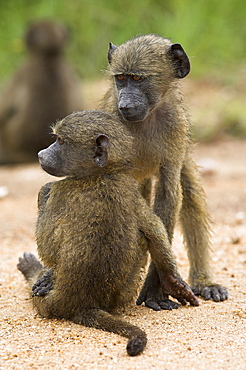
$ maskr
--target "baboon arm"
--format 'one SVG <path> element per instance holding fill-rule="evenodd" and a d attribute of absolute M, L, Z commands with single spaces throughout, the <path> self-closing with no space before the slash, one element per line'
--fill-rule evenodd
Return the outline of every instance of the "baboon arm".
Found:
<path fill-rule="evenodd" d="M 139 207 L 142 211 L 139 217 L 139 229 L 145 236 L 148 241 L 148 248 L 152 258 L 156 263 L 157 266 L 166 273 L 170 273 L 177 274 L 177 267 L 168 238 L 167 233 L 159 217 L 154 214 L 146 203 L 146 201 L 142 198 L 140 201 L 140 207 Z"/>
<path fill-rule="evenodd" d="M 45 205 L 49 197 L 50 191 L 54 182 L 52 182 L 45 184 L 40 190 L 38 196 L 38 207 L 39 211 L 41 211 Z"/>
<path fill-rule="evenodd" d="M 144 199 L 140 199 L 142 212 L 139 218 L 140 222 L 139 228 L 144 234 L 148 242 L 149 248 L 148 248 L 153 262 L 152 266 L 151 279 L 158 274 L 159 280 L 156 278 L 157 290 L 160 285 L 164 296 L 170 295 L 179 300 L 182 304 L 186 304 L 186 301 L 191 303 L 193 305 L 199 305 L 198 301 L 185 281 L 181 277 L 178 271 L 176 262 L 173 255 L 166 231 L 161 221 L 150 209 L 147 205 Z M 145 297 L 150 287 L 148 283 L 145 287 Z M 157 273 L 155 270 L 156 267 Z"/>
<path fill-rule="evenodd" d="M 179 171 L 175 170 L 176 165 L 171 162 L 166 161 L 164 166 L 160 166 L 159 180 L 156 189 L 156 193 L 154 207 L 155 214 L 157 214 L 161 219 L 167 231 L 170 244 L 172 241 L 175 224 L 177 220 L 181 206 L 182 194 L 181 190 L 180 175 Z"/>

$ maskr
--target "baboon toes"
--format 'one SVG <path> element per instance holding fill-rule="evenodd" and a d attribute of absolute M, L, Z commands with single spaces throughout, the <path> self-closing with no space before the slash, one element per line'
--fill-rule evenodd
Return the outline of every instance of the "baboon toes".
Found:
<path fill-rule="evenodd" d="M 206 300 L 211 300 L 215 302 L 218 302 L 223 301 L 228 299 L 229 294 L 227 288 L 224 287 L 218 284 L 215 284 L 211 283 L 213 284 L 209 284 L 206 286 L 196 286 L 192 287 L 193 293 L 202 297 Z"/>
<path fill-rule="evenodd" d="M 19 263 L 17 264 L 17 268 L 21 271 L 26 278 L 27 280 L 31 275 L 32 277 L 33 272 L 42 269 L 42 265 L 41 264 L 32 253 L 30 253 L 24 252 L 23 257 L 24 258 L 20 257 L 19 259 Z"/>

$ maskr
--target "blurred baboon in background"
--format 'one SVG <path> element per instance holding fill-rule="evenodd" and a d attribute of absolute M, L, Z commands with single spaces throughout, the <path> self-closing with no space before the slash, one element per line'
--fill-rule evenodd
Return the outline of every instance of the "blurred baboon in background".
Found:
<path fill-rule="evenodd" d="M 38 21 L 30 26 L 26 34 L 25 40 L 29 55 L 24 63 L 17 71 L 3 92 L 0 98 L 0 164 L 28 162 L 37 161 L 37 152 L 50 144 L 53 140 L 50 129 L 50 125 L 75 110 L 82 108 L 82 101 L 79 81 L 74 72 L 64 58 L 63 53 L 67 38 L 67 30 L 63 25 L 53 21 Z"/>

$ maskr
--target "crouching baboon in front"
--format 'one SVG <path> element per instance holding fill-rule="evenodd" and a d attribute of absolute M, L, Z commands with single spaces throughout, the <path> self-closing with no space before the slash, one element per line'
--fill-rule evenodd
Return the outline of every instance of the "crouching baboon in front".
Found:
<path fill-rule="evenodd" d="M 38 253 L 45 267 L 31 254 L 25 253 L 18 266 L 34 290 L 33 302 L 40 315 L 49 318 L 65 318 L 77 323 L 116 333 L 128 338 L 127 353 L 132 356 L 140 354 L 146 346 L 147 339 L 145 332 L 113 315 L 133 300 L 138 288 L 141 267 L 145 265 L 148 250 L 154 262 L 159 275 L 162 291 L 165 296 L 171 295 L 183 304 L 189 302 L 193 305 L 198 305 L 198 301 L 186 283 L 180 277 L 169 243 L 166 231 L 160 219 L 152 212 L 139 192 L 138 184 L 131 176 L 134 166 L 133 138 L 125 126 L 109 115 L 98 111 L 75 112 L 56 124 L 53 131 L 57 137 L 56 142 L 46 149 L 39 152 L 39 161 L 44 170 L 55 176 L 68 176 L 63 180 L 46 184 L 40 191 L 38 202 L 39 213 L 36 230 Z M 45 294 L 40 293 L 44 285 Z M 39 290 L 39 297 L 37 291 L 37 285 Z"/>
<path fill-rule="evenodd" d="M 210 246 L 210 220 L 202 187 L 200 183 L 198 170 L 190 155 L 190 123 L 178 82 L 189 73 L 190 67 L 189 59 L 180 44 L 173 44 L 167 39 L 153 35 L 147 35 L 134 38 L 116 48 L 111 42 L 108 54 L 109 65 L 108 70 L 111 81 L 111 85 L 102 102 L 101 109 L 119 117 L 135 138 L 134 145 L 137 155 L 135 177 L 142 186 L 144 198 L 149 198 L 149 179 L 155 176 L 158 180 L 154 205 L 154 211 L 162 220 L 166 228 L 170 243 L 172 242 L 174 227 L 179 215 L 185 242 L 187 247 L 190 264 L 189 281 L 195 293 L 209 299 L 216 301 L 222 301 L 228 298 L 227 288 L 213 282 L 210 266 L 209 250 Z M 138 300 L 139 305 L 144 301 L 147 306 L 157 309 L 161 308 L 159 303 L 163 299 L 159 296 L 158 279 L 155 266 L 151 264 L 147 279 Z"/>
<path fill-rule="evenodd" d="M 37 152 L 53 142 L 50 130 L 50 125 L 54 122 L 64 117 L 75 110 L 82 109 L 80 83 L 72 69 L 65 59 L 63 53 L 67 40 L 67 31 L 65 27 L 58 23 L 50 21 L 38 21 L 31 25 L 26 34 L 25 40 L 28 51 L 28 56 L 26 60 L 18 69 L 3 91 L 0 98 L 0 164 L 6 164 L 37 161 Z"/>

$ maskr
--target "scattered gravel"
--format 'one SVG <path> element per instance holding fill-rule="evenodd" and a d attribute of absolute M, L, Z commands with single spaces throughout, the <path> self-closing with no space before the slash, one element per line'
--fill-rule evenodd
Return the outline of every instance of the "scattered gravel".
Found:
<path fill-rule="evenodd" d="M 1 252 L 0 271 L 0 309 L 0 369 L 63 369 L 130 369 L 166 369 L 170 370 L 183 369 L 220 369 L 233 370 L 246 369 L 246 232 L 246 141 L 236 140 L 197 146 L 194 155 L 198 162 L 206 164 L 208 168 L 202 171 L 205 188 L 212 217 L 214 221 L 213 248 L 212 259 L 216 280 L 230 289 L 230 299 L 222 303 L 200 301 L 200 307 L 182 307 L 171 312 L 154 312 L 143 306 L 133 306 L 123 315 L 127 320 L 146 330 L 148 337 L 148 345 L 143 354 L 131 359 L 126 353 L 126 339 L 116 335 L 77 325 L 64 320 L 49 320 L 40 318 L 33 309 L 23 277 L 16 267 L 19 256 L 25 251 L 36 253 L 34 230 L 37 212 L 36 205 L 37 194 L 40 187 L 52 178 L 40 170 L 39 164 L 8 167 L 0 167 L 0 188 L 9 190 L 0 200 L 0 233 L 1 237 L 0 248 Z M 182 238 L 177 228 L 174 241 L 174 250 L 182 276 L 187 280 L 188 272 L 188 263 L 186 253 L 182 244 Z"/>

